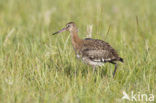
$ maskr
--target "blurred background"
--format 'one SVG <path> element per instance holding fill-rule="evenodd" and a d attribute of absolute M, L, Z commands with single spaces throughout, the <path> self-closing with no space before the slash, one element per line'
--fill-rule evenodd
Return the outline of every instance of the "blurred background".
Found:
<path fill-rule="evenodd" d="M 87 103 L 114 103 L 128 102 L 121 99 L 123 90 L 130 94 L 131 91 L 145 93 L 156 93 L 156 75 L 155 77 L 156 67 L 155 63 L 156 57 L 155 53 L 156 49 L 156 5 L 156 0 L 77 0 L 0 0 L 0 103 L 12 102 L 23 103 L 53 102 L 76 103 L 80 102 Z M 89 34 L 88 27 L 92 27 L 90 30 L 92 38 L 100 39 L 110 43 L 124 59 L 125 63 L 123 64 L 119 64 L 116 77 L 112 79 L 113 66 L 108 64 L 101 68 L 99 68 L 96 75 L 92 75 L 92 69 L 85 65 L 75 58 L 75 54 L 71 45 L 70 36 L 68 32 L 66 32 L 53 36 L 51 34 L 65 26 L 70 20 L 76 23 L 79 29 L 79 36 L 83 38 L 87 37 Z"/>

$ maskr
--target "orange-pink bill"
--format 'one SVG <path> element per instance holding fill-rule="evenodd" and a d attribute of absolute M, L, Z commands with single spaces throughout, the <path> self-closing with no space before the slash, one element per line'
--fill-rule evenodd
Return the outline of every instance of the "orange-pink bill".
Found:
<path fill-rule="evenodd" d="M 64 28 L 52 34 L 53 35 L 66 31 L 66 28 Z"/>

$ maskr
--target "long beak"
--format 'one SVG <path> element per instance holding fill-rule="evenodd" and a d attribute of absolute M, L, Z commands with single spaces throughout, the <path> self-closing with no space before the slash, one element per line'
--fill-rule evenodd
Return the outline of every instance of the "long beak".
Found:
<path fill-rule="evenodd" d="M 63 32 L 67 30 L 68 29 L 64 28 L 52 34 L 53 35 Z"/>

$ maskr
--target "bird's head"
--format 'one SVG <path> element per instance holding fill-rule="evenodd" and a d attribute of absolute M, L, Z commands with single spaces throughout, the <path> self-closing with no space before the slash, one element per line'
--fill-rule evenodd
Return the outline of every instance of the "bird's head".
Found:
<path fill-rule="evenodd" d="M 67 23 L 65 27 L 58 31 L 52 34 L 54 35 L 65 31 L 68 31 L 73 32 L 71 31 L 77 30 L 76 27 L 76 26 L 74 22 L 71 22 Z"/>

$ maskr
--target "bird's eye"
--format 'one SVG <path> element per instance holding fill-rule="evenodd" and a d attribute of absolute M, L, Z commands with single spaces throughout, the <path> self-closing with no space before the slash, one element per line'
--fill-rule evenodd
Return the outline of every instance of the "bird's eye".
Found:
<path fill-rule="evenodd" d="M 68 23 L 67 28 L 71 26 L 69 25 Z"/>

